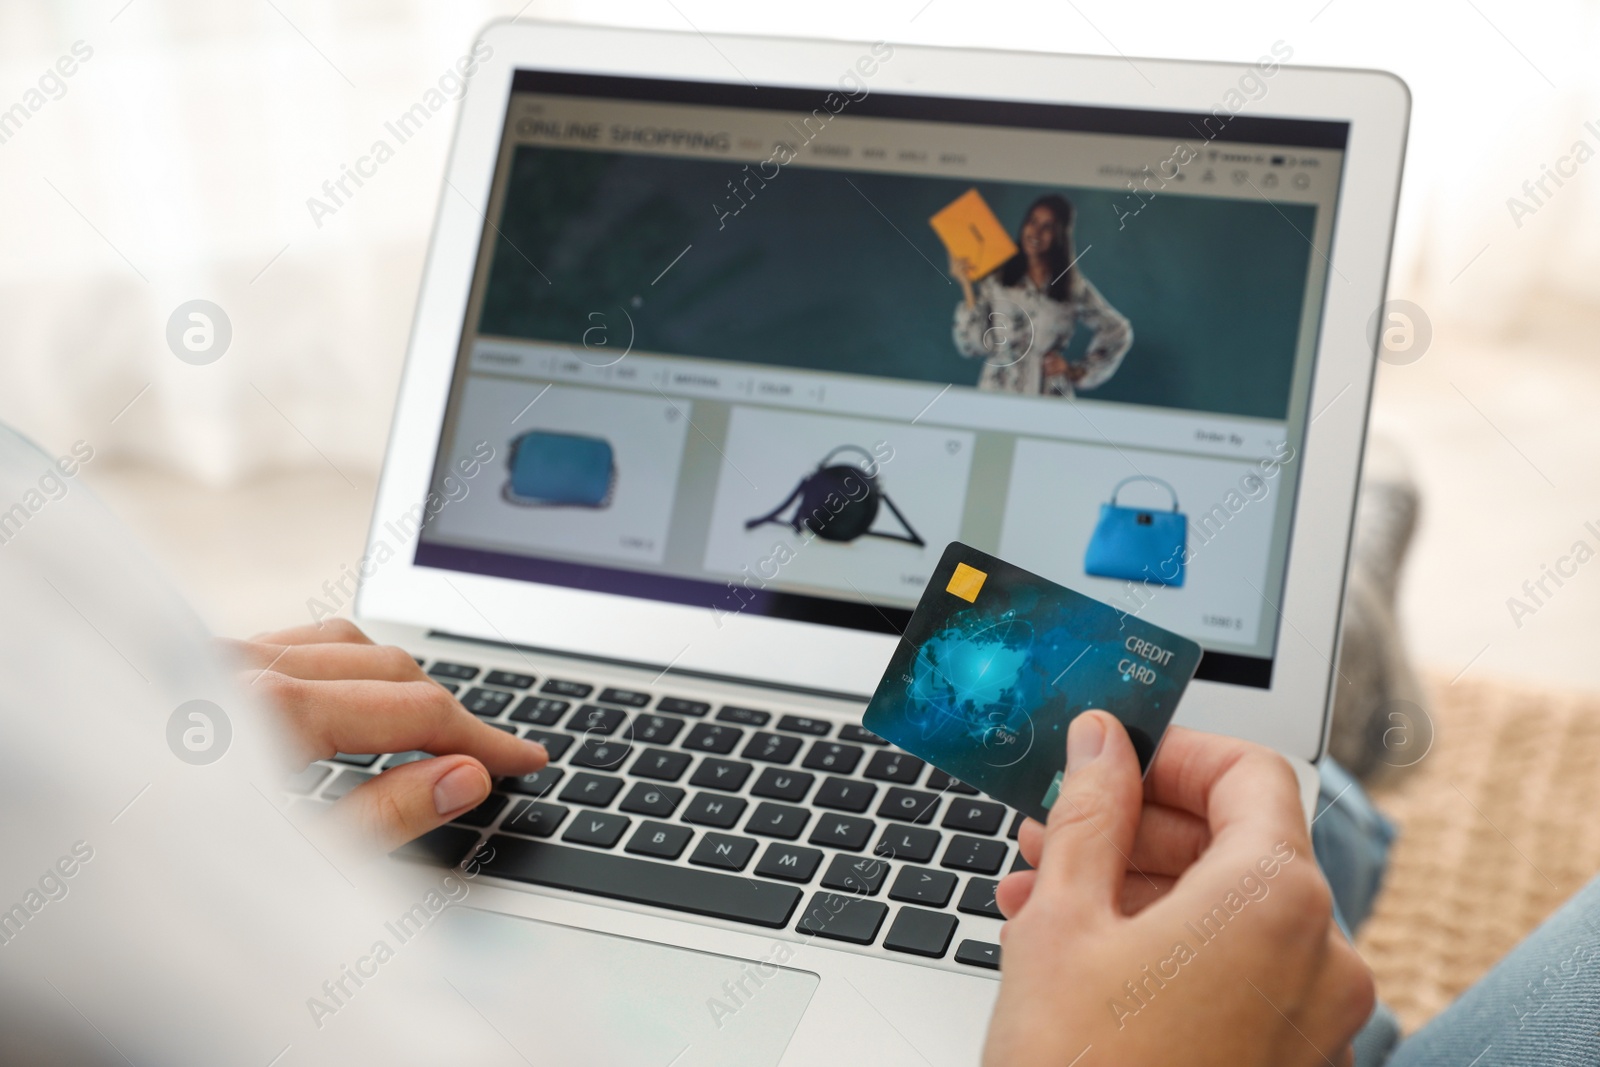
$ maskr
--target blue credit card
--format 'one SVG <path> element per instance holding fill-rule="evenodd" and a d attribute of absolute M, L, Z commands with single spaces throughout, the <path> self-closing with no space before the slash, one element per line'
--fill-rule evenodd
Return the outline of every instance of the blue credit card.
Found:
<path fill-rule="evenodd" d="M 1057 796 L 1065 769 L 1065 740 L 1069 722 L 1084 710 L 1107 710 L 1124 725 L 1146 770 L 1202 657 L 1198 643 L 955 541 L 946 549 L 864 714 L 864 726 L 954 777 L 1038 819 L 1044 819 Z"/>

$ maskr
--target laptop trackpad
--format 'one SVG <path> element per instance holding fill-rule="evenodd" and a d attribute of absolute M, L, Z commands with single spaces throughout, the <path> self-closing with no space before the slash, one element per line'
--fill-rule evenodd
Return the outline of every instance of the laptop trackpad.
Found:
<path fill-rule="evenodd" d="M 435 944 L 445 947 L 448 978 L 524 1057 L 536 1063 L 615 1065 L 646 1064 L 680 1067 L 776 1067 L 820 981 L 814 974 L 775 965 L 793 950 L 789 942 L 775 941 L 759 960 L 735 958 L 456 906 L 438 917 Z"/>

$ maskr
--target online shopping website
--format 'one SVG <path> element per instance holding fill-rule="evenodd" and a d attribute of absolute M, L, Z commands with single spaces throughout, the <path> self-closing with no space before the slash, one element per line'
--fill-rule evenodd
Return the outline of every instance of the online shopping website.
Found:
<path fill-rule="evenodd" d="M 430 522 L 419 544 L 418 563 L 701 605 L 719 619 L 742 611 L 880 631 L 902 626 L 947 542 L 958 539 L 1200 641 L 1209 651 L 1201 678 L 1269 685 L 1309 384 L 1344 140 L 1342 124 L 932 100 L 871 92 L 855 96 L 520 72 L 512 95 L 439 455 L 440 471 L 485 439 L 507 457 L 498 492 L 478 494 Z"/>

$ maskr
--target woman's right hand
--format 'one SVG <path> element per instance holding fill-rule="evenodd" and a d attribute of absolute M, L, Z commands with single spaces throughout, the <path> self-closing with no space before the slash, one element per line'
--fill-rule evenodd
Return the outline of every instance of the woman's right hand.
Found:
<path fill-rule="evenodd" d="M 971 307 L 975 306 L 975 294 L 970 276 L 971 262 L 963 257 L 958 257 L 951 255 L 949 262 L 949 271 L 951 275 L 961 285 L 966 306 Z"/>
<path fill-rule="evenodd" d="M 1017 1067 L 1078 1062 L 1148 1067 L 1177 1062 L 1193 1067 L 1349 1067 L 1351 1039 L 1373 1010 L 1372 976 L 1332 920 L 1330 892 L 1316 864 L 1294 774 L 1281 757 L 1256 745 L 1173 727 L 1142 784 L 1137 756 L 1121 724 L 1102 711 L 1080 715 L 1068 729 L 1068 775 L 1046 825 L 1025 823 L 1020 848 L 1035 870 L 1012 873 L 1000 883 L 995 900 L 1004 914 L 1002 983 L 988 1036 L 985 1064 Z"/>

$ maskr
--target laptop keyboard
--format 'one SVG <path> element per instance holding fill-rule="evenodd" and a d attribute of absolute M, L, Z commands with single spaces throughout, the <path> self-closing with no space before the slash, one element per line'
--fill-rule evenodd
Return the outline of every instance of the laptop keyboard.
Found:
<path fill-rule="evenodd" d="M 490 725 L 545 744 L 551 763 L 536 774 L 499 780 L 486 802 L 400 850 L 404 857 L 457 866 L 472 855 L 486 876 L 772 929 L 787 929 L 913 961 L 952 960 L 963 968 L 997 971 L 1001 950 L 991 941 L 961 936 L 964 915 L 1000 919 L 993 892 L 1003 871 L 1025 866 L 1014 844 L 1022 816 L 854 724 L 703 701 L 438 660 L 426 672 Z M 331 802 L 386 768 L 429 757 L 425 752 L 338 755 L 291 778 L 288 790 Z"/>

